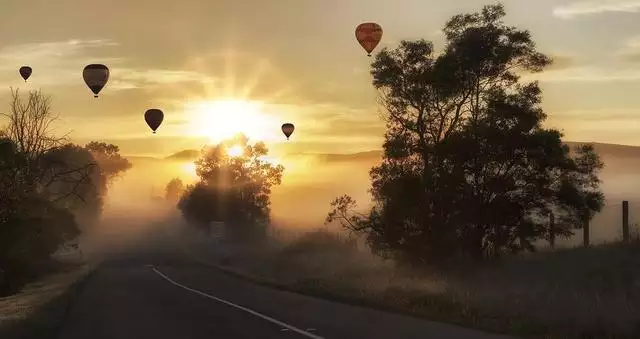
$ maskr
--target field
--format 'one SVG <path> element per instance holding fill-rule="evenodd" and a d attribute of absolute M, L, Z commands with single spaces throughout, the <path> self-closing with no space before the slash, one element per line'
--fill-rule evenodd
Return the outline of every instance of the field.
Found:
<path fill-rule="evenodd" d="M 602 245 L 588 249 L 578 248 L 539 253 L 481 265 L 460 264 L 446 273 L 409 270 L 396 267 L 391 262 L 385 262 L 368 253 L 352 239 L 326 230 L 319 230 L 305 233 L 280 232 L 271 244 L 262 248 L 251 248 L 213 242 L 200 237 L 194 238 L 187 247 L 190 254 L 201 262 L 223 268 L 233 273 L 277 287 L 337 300 L 391 310 L 450 323 L 533 338 L 640 338 L 640 322 L 638 318 L 640 303 L 640 242 L 636 241 L 626 245 Z"/>
<path fill-rule="evenodd" d="M 59 326 L 64 316 L 68 306 L 77 292 L 81 287 L 84 280 L 93 270 L 92 266 L 83 264 L 76 261 L 59 263 L 56 272 L 29 284 L 17 294 L 8 297 L 0 298 L 0 338 L 41 339 L 55 337 Z"/>

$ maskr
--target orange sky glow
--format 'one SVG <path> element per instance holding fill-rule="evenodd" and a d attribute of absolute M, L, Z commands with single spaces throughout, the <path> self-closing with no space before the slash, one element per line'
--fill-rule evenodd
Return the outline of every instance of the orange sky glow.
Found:
<path fill-rule="evenodd" d="M 185 149 L 195 149 L 242 132 L 254 140 L 265 140 L 274 155 L 295 152 L 324 153 L 350 153 L 380 148 L 384 129 L 368 69 L 371 61 L 355 39 L 353 30 L 360 22 L 377 22 L 385 29 L 379 48 L 395 47 L 400 40 L 426 38 L 443 47 L 442 27 L 448 18 L 457 13 L 474 11 L 491 2 L 472 0 L 450 2 L 427 0 L 398 0 L 308 1 L 186 0 L 178 3 L 169 0 L 111 1 L 108 7 L 97 1 L 71 0 L 62 2 L 6 0 L 0 18 L 0 107 L 7 107 L 10 85 L 24 90 L 39 89 L 52 97 L 54 110 L 61 115 L 56 130 L 70 135 L 75 142 L 106 141 L 119 145 L 123 154 L 163 157 Z M 569 140 L 640 145 L 640 70 L 640 21 L 636 19 L 640 1 L 605 1 L 607 6 L 576 0 L 541 0 L 534 3 L 506 0 L 507 22 L 530 30 L 541 51 L 556 58 L 556 64 L 547 71 L 524 79 L 540 81 L 544 92 L 544 107 L 549 117 L 545 125 L 561 129 Z M 82 68 L 89 63 L 104 63 L 111 68 L 111 78 L 98 99 L 94 99 L 81 77 Z M 148 108 L 161 108 L 166 116 L 156 135 L 152 134 L 142 118 Z M 26 84 L 16 71 L 23 64 L 32 66 L 35 72 Z M 281 133 L 280 125 L 292 121 L 297 127 L 289 142 Z"/>

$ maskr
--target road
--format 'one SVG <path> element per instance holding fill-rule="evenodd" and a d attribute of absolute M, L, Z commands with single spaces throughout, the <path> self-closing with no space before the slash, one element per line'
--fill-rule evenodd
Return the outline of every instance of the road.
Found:
<path fill-rule="evenodd" d="M 343 304 L 273 289 L 243 280 L 196 263 L 175 251 L 164 250 L 122 255 L 105 261 L 87 280 L 72 304 L 58 334 L 59 339 L 194 339 L 198 338 L 247 339 L 296 339 L 353 339 L 357 338 L 376 339 L 432 338 L 443 339 L 507 339 L 507 336 L 491 334 L 350 305 Z"/>

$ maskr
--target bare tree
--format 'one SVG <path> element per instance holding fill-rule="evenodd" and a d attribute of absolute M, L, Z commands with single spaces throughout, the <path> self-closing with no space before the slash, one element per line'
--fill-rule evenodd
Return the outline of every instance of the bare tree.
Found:
<path fill-rule="evenodd" d="M 61 137 L 54 137 L 51 132 L 51 124 L 58 120 L 58 115 L 52 112 L 50 103 L 51 99 L 40 91 L 30 91 L 26 103 L 21 97 L 18 89 L 11 88 L 12 100 L 10 104 L 10 113 L 0 113 L 9 120 L 9 124 L 5 128 L 5 133 L 16 145 L 19 151 L 32 160 L 38 159 L 46 152 L 52 149 L 60 146 L 68 142 L 67 134 Z"/>
<path fill-rule="evenodd" d="M 51 98 L 38 90 L 29 92 L 25 101 L 18 90 L 11 89 L 12 98 L 9 109 L 10 113 L 0 113 L 9 121 L 0 134 L 10 141 L 15 146 L 15 154 L 22 160 L 20 164 L 15 164 L 13 174 L 22 176 L 30 188 L 22 187 L 24 189 L 34 189 L 49 196 L 52 201 L 59 201 L 70 197 L 83 198 L 77 192 L 79 188 L 91 183 L 91 176 L 97 165 L 93 159 L 79 163 L 63 156 L 63 150 L 70 144 L 67 134 L 60 137 L 53 135 L 52 125 L 59 117 L 51 110 Z M 50 189 L 54 184 L 58 184 L 55 190 Z M 64 190 L 60 191 L 63 186 Z"/>

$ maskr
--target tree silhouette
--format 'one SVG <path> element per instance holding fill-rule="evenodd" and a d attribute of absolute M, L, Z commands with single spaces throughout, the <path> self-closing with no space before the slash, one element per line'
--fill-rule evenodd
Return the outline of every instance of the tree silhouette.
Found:
<path fill-rule="evenodd" d="M 116 145 L 93 141 L 84 146 L 93 156 L 99 165 L 102 172 L 107 178 L 107 182 L 110 182 L 119 175 L 125 172 L 132 167 L 130 162 L 119 154 L 119 147 Z"/>
<path fill-rule="evenodd" d="M 36 272 L 38 267 L 45 265 L 54 251 L 78 235 L 80 231 L 79 224 L 87 224 L 99 217 L 108 177 L 122 171 L 130 166 L 127 161 L 119 156 L 117 146 L 107 144 L 103 152 L 94 147 L 89 149 L 69 143 L 66 136 L 55 136 L 50 128 L 57 118 L 51 109 L 50 98 L 39 91 L 30 91 L 25 99 L 18 90 L 11 90 L 12 98 L 9 107 L 9 112 L 0 114 L 8 121 L 0 131 L 0 277 L 0 294 L 13 290 Z"/>
<path fill-rule="evenodd" d="M 205 227 L 212 221 L 222 221 L 227 225 L 231 234 L 242 237 L 254 234 L 262 234 L 269 221 L 271 187 L 281 184 L 281 179 L 284 168 L 280 165 L 275 166 L 262 158 L 269 152 L 264 143 L 249 144 L 247 136 L 239 135 L 235 137 L 204 149 L 201 156 L 196 162 L 196 172 L 200 179 L 198 183 L 188 186 L 180 200 L 178 206 L 185 218 L 193 224 Z M 227 150 L 231 147 L 241 147 L 243 151 L 240 156 L 230 156 Z"/>
<path fill-rule="evenodd" d="M 165 199 L 171 201 L 176 202 L 179 200 L 185 189 L 184 183 L 183 183 L 181 179 L 177 178 L 174 178 L 168 183 L 165 189 Z"/>
<path fill-rule="evenodd" d="M 445 24 L 446 47 L 440 55 L 435 55 L 432 44 L 424 40 L 404 41 L 394 50 L 383 49 L 372 64 L 373 85 L 379 90 L 387 125 L 382 164 L 371 169 L 371 192 L 376 206 L 366 215 L 352 214 L 356 202 L 346 195 L 333 201 L 327 222 L 337 220 L 351 230 L 365 233 L 374 250 L 383 255 L 415 262 L 435 262 L 461 255 L 477 258 L 535 249 L 532 242 L 547 235 L 545 216 L 552 211 L 567 224 L 578 225 L 602 208 L 603 196 L 599 190 L 597 172 L 603 165 L 590 146 L 579 149 L 574 158 L 561 141 L 561 132 L 540 127 L 546 116 L 540 107 L 541 93 L 537 83 L 520 83 L 520 72 L 538 72 L 551 63 L 550 59 L 537 51 L 529 32 L 505 25 L 501 20 L 505 14 L 503 5 L 487 5 L 478 13 L 456 15 Z M 573 233 L 568 227 L 556 227 L 555 232 L 563 237 Z"/>

